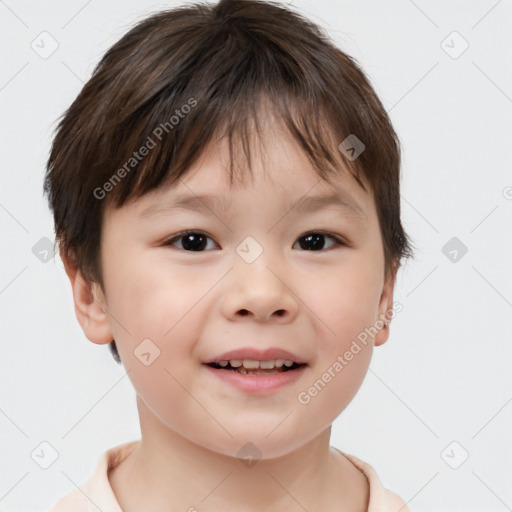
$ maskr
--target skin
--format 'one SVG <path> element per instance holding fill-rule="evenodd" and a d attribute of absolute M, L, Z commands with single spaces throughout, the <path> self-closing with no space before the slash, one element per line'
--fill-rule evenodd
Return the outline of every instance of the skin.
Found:
<path fill-rule="evenodd" d="M 355 396 L 367 372 L 374 347 L 388 340 L 389 328 L 383 327 L 307 406 L 298 402 L 297 395 L 311 386 L 349 348 L 356 336 L 391 311 L 396 271 L 385 280 L 383 247 L 374 199 L 342 167 L 332 186 L 321 180 L 289 134 L 272 123 L 265 131 L 264 150 L 254 153 L 252 182 L 230 185 L 226 170 L 229 161 L 226 141 L 210 147 L 177 185 L 162 187 L 118 209 L 106 209 L 101 242 L 101 257 L 105 289 L 86 281 L 70 261 L 63 261 L 72 286 L 77 318 L 88 340 L 101 345 L 115 339 L 122 362 L 136 391 L 142 435 L 136 450 L 109 474 L 110 483 L 123 510 L 198 511 L 294 511 L 367 510 L 369 492 L 367 479 L 349 460 L 329 446 L 331 424 Z M 265 396 L 250 396 L 220 380 L 201 364 L 207 359 L 227 351 L 244 347 L 282 347 L 308 360 L 308 366 L 298 381 Z M 181 192 L 208 193 L 231 200 L 228 210 L 198 212 L 177 209 L 141 219 L 141 212 L 149 206 L 170 200 Z M 362 223 L 350 212 L 328 207 L 310 214 L 285 209 L 287 204 L 300 198 L 334 190 L 344 190 L 363 208 L 365 219 Z M 209 235 L 204 252 L 185 251 L 187 240 L 181 238 L 166 246 L 163 242 L 189 228 Z M 303 235 L 321 230 L 342 237 L 350 244 L 341 246 L 328 236 L 318 250 L 306 250 L 300 245 Z M 235 251 L 236 247 L 249 235 L 263 247 L 263 253 L 249 265 Z M 160 356 L 147 367 L 134 355 L 135 348 L 147 337 L 160 349 Z M 250 440 L 263 455 L 253 467 L 244 466 L 237 457 L 238 450 Z"/>

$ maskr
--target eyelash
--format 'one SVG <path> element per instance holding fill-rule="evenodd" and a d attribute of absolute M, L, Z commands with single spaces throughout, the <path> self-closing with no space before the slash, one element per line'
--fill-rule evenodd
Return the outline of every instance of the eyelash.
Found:
<path fill-rule="evenodd" d="M 316 231 L 310 231 L 300 236 L 297 240 L 299 240 L 310 235 L 317 234 L 323 235 L 324 237 L 333 239 L 337 243 L 327 249 L 323 249 L 318 251 L 306 251 L 309 252 L 324 252 L 337 246 L 349 246 L 349 244 L 340 237 L 331 233 L 326 232 L 320 230 Z M 213 240 L 208 234 L 202 231 L 191 230 L 187 230 L 177 234 L 163 242 L 163 246 L 172 246 L 173 243 L 189 235 L 194 234 L 203 235 L 207 237 L 208 239 Z M 208 252 L 204 250 L 202 251 L 187 251 L 184 249 L 177 249 L 187 252 Z"/>

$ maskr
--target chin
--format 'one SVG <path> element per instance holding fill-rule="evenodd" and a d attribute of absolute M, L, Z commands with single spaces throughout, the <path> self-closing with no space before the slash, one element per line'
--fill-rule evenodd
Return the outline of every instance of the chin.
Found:
<path fill-rule="evenodd" d="M 251 461 L 275 459 L 289 454 L 306 444 L 307 440 L 300 439 L 283 430 L 282 435 L 278 435 L 274 432 L 269 436 L 267 436 L 267 431 L 261 432 L 256 435 L 252 435 L 248 433 L 238 435 L 231 431 L 233 437 L 223 443 L 219 441 L 205 447 L 217 453 L 230 457 L 236 458 L 250 466 Z"/>

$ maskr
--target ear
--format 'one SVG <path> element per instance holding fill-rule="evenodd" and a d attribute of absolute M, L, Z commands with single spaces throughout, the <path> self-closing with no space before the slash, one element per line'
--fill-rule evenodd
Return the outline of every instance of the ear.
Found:
<path fill-rule="evenodd" d="M 85 279 L 80 270 L 77 269 L 76 263 L 73 257 L 67 258 L 61 249 L 60 254 L 67 275 L 70 281 L 72 289 L 75 311 L 77 319 L 86 337 L 91 341 L 98 344 L 107 344 L 113 340 L 113 336 L 106 311 L 106 301 L 103 292 L 98 284 Z"/>
<path fill-rule="evenodd" d="M 389 315 L 392 310 L 393 304 L 393 294 L 398 266 L 394 263 L 385 280 L 379 303 L 379 315 L 378 319 L 384 322 L 384 326 L 379 330 L 374 339 L 374 346 L 379 346 L 385 343 L 389 337 L 389 324 L 390 320 Z"/>

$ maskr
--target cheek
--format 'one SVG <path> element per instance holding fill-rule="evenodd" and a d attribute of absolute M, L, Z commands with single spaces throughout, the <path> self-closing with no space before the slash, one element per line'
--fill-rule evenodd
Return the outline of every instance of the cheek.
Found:
<path fill-rule="evenodd" d="M 378 280 L 374 266 L 370 265 L 365 266 L 359 261 L 359 265 L 341 267 L 336 274 L 332 274 L 313 279 L 304 275 L 301 291 L 305 303 L 313 305 L 311 309 L 316 317 L 316 352 L 318 357 L 310 378 L 301 390 L 303 394 L 296 398 L 301 407 L 305 407 L 308 415 L 323 420 L 336 418 L 356 394 L 364 379 L 371 360 L 373 349 L 373 337 L 377 333 L 373 329 L 377 316 L 379 295 Z"/>
<path fill-rule="evenodd" d="M 119 335 L 129 339 L 128 343 L 132 346 L 147 338 L 154 340 L 162 350 L 169 345 L 179 332 L 185 330 L 192 334 L 191 329 L 198 329 L 197 317 L 193 323 L 191 319 L 200 298 L 207 294 L 216 282 L 212 273 L 202 276 L 190 269 L 176 267 L 172 268 L 158 261 L 143 263 L 141 258 L 141 263 L 129 265 L 127 261 L 111 271 L 111 287 L 116 293 L 110 297 L 110 306 L 114 317 L 125 329 L 113 325 Z"/>
<path fill-rule="evenodd" d="M 332 351 L 344 351 L 346 346 L 362 332 L 371 327 L 376 322 L 380 295 L 378 276 L 374 265 L 366 265 L 361 259 L 351 265 L 349 261 L 335 270 L 315 274 L 305 272 L 297 280 L 297 294 L 312 313 L 317 329 L 317 339 L 321 340 L 325 347 L 329 347 L 328 351 L 332 356 Z M 319 353 L 326 351 L 319 347 Z"/>
<path fill-rule="evenodd" d="M 187 380 L 187 374 L 178 368 L 170 366 L 159 357 L 150 367 L 133 366 L 129 376 L 138 396 L 144 403 L 143 413 L 149 408 L 150 415 L 141 414 L 141 427 L 145 426 L 149 429 L 162 428 L 170 428 L 182 436 L 202 444 L 205 439 L 212 438 L 212 432 L 218 432 L 221 436 L 219 425 L 211 415 L 207 414 L 199 401 L 195 400 L 188 390 L 190 384 Z"/>
<path fill-rule="evenodd" d="M 204 411 L 189 395 L 190 381 L 199 362 L 195 359 L 194 348 L 204 329 L 205 315 L 200 315 L 201 305 L 198 301 L 212 286 L 208 279 L 192 279 L 189 274 L 182 272 L 165 275 L 161 268 L 154 267 L 143 269 L 132 269 L 129 280 L 119 286 L 117 311 L 125 321 L 129 335 L 124 329 L 116 328 L 121 340 L 118 346 L 123 363 L 135 390 L 155 417 L 167 426 L 186 437 L 188 431 L 211 431 L 219 427 L 209 423 Z"/>
<path fill-rule="evenodd" d="M 305 386 L 300 391 L 297 397 L 298 407 L 303 408 L 302 413 L 318 422 L 325 424 L 333 421 L 347 406 L 355 396 L 363 381 L 369 367 L 373 349 L 371 345 L 360 343 L 358 345 L 347 343 L 347 351 L 336 352 L 332 357 L 323 358 L 316 368 L 309 381 L 305 381 Z"/>
<path fill-rule="evenodd" d="M 154 261 L 117 270 L 117 283 L 115 309 L 116 318 L 123 319 L 124 329 L 112 323 L 121 342 L 117 344 L 125 367 L 137 372 L 140 365 L 139 357 L 142 351 L 141 343 L 147 343 L 143 352 L 156 353 L 155 365 L 162 368 L 163 376 L 159 374 L 159 380 L 174 382 L 168 372 L 172 373 L 181 382 L 185 382 L 200 363 L 197 359 L 196 346 L 206 328 L 208 317 L 209 294 L 224 272 L 198 271 L 197 265 L 189 267 L 165 264 L 165 261 Z M 152 379 L 148 372 L 139 374 L 141 381 L 146 380 L 146 373 Z"/>

